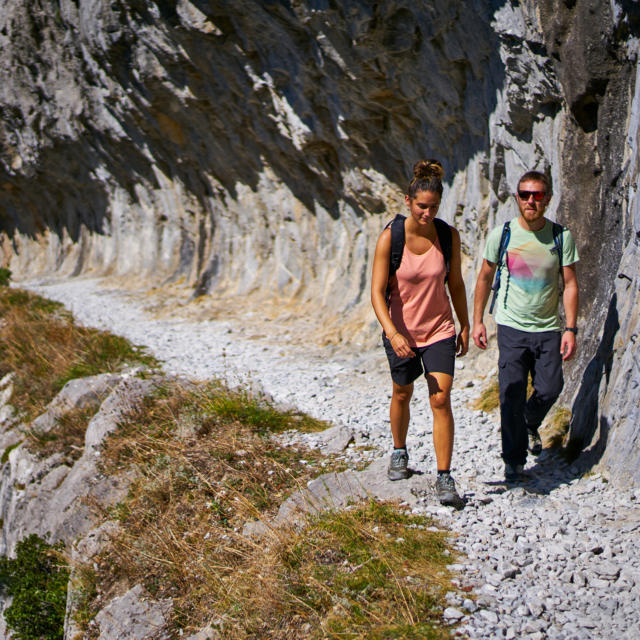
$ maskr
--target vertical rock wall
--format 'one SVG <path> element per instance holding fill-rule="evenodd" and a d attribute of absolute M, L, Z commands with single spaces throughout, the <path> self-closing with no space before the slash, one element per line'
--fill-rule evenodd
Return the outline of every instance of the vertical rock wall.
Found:
<path fill-rule="evenodd" d="M 20 277 L 53 272 L 61 276 L 89 273 L 121 275 L 144 284 L 181 279 L 197 293 L 281 296 L 356 320 L 363 339 L 371 323 L 367 286 L 374 243 L 384 220 L 402 207 L 402 193 L 416 158 L 439 157 L 449 177 L 441 215 L 461 228 L 469 289 L 488 229 L 515 214 L 511 193 L 519 176 L 528 168 L 549 169 L 555 185 L 550 215 L 569 225 L 578 241 L 583 298 L 581 355 L 567 371 L 566 400 L 575 397 L 572 441 L 602 452 L 605 439 L 634 443 L 637 399 L 638 215 L 636 197 L 638 8 L 632 0 L 447 1 L 419 4 L 398 0 L 378 2 L 279 1 L 43 0 L 32 2 L 9 0 L 0 18 L 0 223 L 3 260 Z M 610 447 L 604 461 L 615 468 L 616 455 Z M 634 473 L 625 461 L 621 479 Z"/>
<path fill-rule="evenodd" d="M 266 290 L 325 302 L 342 310 L 364 301 L 371 247 L 386 215 L 402 205 L 402 192 L 414 161 L 425 154 L 442 158 L 450 176 L 463 169 L 473 155 L 488 147 L 488 123 L 501 73 L 489 1 L 471 5 L 439 1 L 420 11 L 409 2 L 298 3 L 208 2 L 77 2 L 62 0 L 58 4 L 11 2 L 4 16 L 3 121 L 2 223 L 12 267 L 23 276 L 54 268 L 61 274 L 95 271 L 163 278 L 184 278 L 198 291 L 247 293 Z"/>
<path fill-rule="evenodd" d="M 637 345 L 640 269 L 638 254 L 640 235 L 637 195 L 638 158 L 638 87 L 637 82 L 640 27 L 640 13 L 637 4 L 628 2 L 591 2 L 565 2 L 553 1 L 537 3 L 541 23 L 546 25 L 545 36 L 549 52 L 562 87 L 566 111 L 563 136 L 560 140 L 562 195 L 559 207 L 561 221 L 571 226 L 580 247 L 581 325 L 584 347 L 569 379 L 569 391 L 574 394 L 571 442 L 575 449 L 589 448 L 595 462 L 604 454 L 603 465 L 617 481 L 640 480 L 640 424 L 637 419 L 640 402 L 640 374 Z"/>

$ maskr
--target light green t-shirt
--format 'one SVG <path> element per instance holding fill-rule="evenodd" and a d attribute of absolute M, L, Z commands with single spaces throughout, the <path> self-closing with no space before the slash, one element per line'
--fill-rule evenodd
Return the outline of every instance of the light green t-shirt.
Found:
<path fill-rule="evenodd" d="M 503 261 L 507 265 L 502 268 L 500 287 L 494 310 L 496 324 L 509 326 L 523 331 L 534 332 L 560 330 L 562 326 L 558 312 L 559 292 L 558 280 L 559 272 L 559 263 L 553 238 L 552 223 L 547 219 L 544 227 L 538 231 L 529 231 L 522 228 L 517 218 L 510 221 L 511 236 Z M 492 229 L 488 237 L 483 256 L 487 260 L 493 263 L 498 263 L 499 247 L 503 225 Z M 578 261 L 578 252 L 569 230 L 565 228 L 562 235 L 563 243 L 563 266 L 568 266 Z"/>

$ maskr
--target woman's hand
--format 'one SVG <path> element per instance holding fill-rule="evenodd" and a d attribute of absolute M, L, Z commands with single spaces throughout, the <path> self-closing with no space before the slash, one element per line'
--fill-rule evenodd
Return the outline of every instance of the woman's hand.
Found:
<path fill-rule="evenodd" d="M 469 327 L 465 325 L 461 330 L 457 337 L 456 348 L 456 354 L 459 358 L 463 356 L 468 352 L 469 344 Z"/>
<path fill-rule="evenodd" d="M 456 341 L 456 354 L 459 358 L 463 356 L 468 352 L 469 342 L 469 324 L 465 285 L 462 277 L 461 266 L 461 244 L 459 232 L 452 227 L 452 253 L 450 271 L 448 278 L 448 285 L 452 303 L 461 329 Z"/>
<path fill-rule="evenodd" d="M 415 355 L 408 342 L 406 338 L 400 333 L 396 332 L 392 337 L 390 342 L 397 356 L 401 358 L 409 358 Z"/>

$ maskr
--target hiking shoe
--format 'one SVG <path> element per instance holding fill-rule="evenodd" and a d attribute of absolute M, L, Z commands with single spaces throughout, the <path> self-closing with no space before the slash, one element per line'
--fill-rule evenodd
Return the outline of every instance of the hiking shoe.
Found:
<path fill-rule="evenodd" d="M 506 482 L 511 483 L 517 482 L 521 479 L 521 475 L 523 471 L 523 465 L 512 465 L 508 463 L 505 463 L 505 478 Z"/>
<path fill-rule="evenodd" d="M 409 478 L 408 465 L 408 455 L 406 451 L 402 449 L 398 449 L 393 451 L 387 473 L 389 480 L 394 481 Z"/>
<path fill-rule="evenodd" d="M 446 473 L 437 475 L 435 486 L 438 500 L 442 505 L 451 506 L 458 508 L 464 505 L 464 502 L 457 492 L 454 480 L 450 474 Z"/>
<path fill-rule="evenodd" d="M 542 444 L 540 436 L 537 430 L 533 431 L 528 429 L 528 450 L 533 456 L 537 456 L 541 453 L 542 449 Z"/>

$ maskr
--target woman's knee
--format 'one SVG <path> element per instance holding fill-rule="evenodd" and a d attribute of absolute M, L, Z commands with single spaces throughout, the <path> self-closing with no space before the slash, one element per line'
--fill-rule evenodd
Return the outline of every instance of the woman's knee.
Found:
<path fill-rule="evenodd" d="M 406 385 L 399 385 L 393 382 L 392 400 L 399 402 L 403 404 L 408 403 L 411 399 L 413 392 L 413 383 Z"/>
<path fill-rule="evenodd" d="M 449 375 L 441 373 L 435 373 L 427 375 L 427 380 L 429 392 L 429 399 L 432 410 L 439 410 L 450 409 L 450 404 L 451 392 L 453 381 L 453 377 Z"/>
<path fill-rule="evenodd" d="M 450 392 L 448 391 L 446 392 L 440 392 L 434 393 L 429 395 L 430 405 L 433 410 L 439 410 L 439 411 L 451 409 L 451 403 Z"/>

